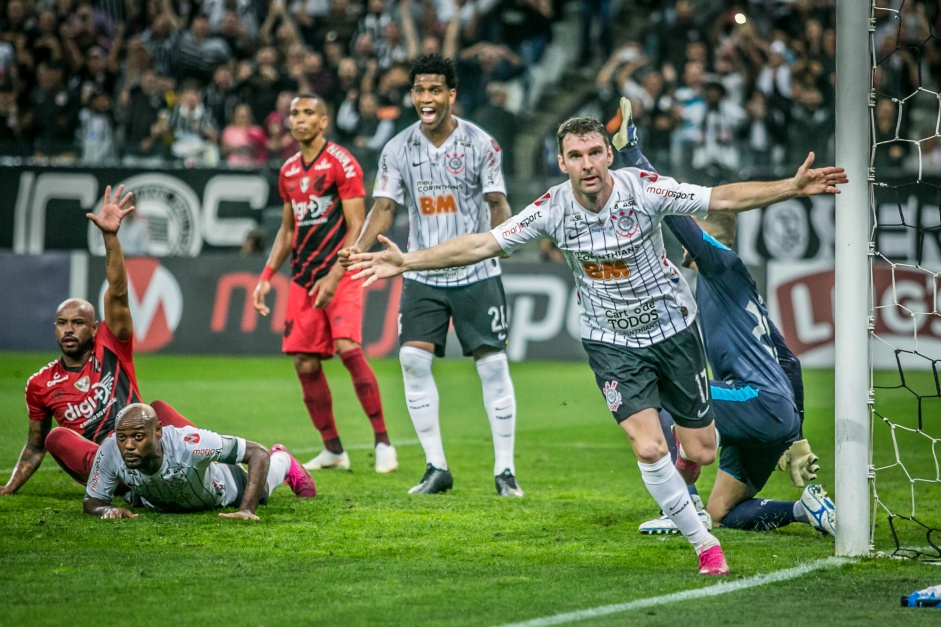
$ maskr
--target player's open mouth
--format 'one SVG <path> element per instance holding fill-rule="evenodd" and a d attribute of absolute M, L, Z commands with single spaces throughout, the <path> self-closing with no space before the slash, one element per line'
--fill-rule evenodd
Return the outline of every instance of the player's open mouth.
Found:
<path fill-rule="evenodd" d="M 434 108 L 430 107 L 422 107 L 420 110 L 420 116 L 422 123 L 429 124 L 435 121 L 436 116 L 436 112 Z"/>

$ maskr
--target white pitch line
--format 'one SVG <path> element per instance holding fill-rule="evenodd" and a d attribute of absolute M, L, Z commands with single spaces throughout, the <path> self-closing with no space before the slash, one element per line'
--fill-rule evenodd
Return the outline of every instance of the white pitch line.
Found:
<path fill-rule="evenodd" d="M 792 568 L 767 574 L 761 574 L 738 580 L 718 583 L 712 586 L 618 604 L 609 605 L 503 625 L 502 627 L 542 627 L 568 623 L 670 603 L 721 595 L 767 584 L 794 579 L 812 571 L 838 567 L 857 560 L 850 558 L 830 557 L 825 559 L 817 560 Z"/>

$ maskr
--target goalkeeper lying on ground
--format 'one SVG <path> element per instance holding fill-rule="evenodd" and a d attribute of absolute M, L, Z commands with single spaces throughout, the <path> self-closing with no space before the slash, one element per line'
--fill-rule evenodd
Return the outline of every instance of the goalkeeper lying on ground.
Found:
<path fill-rule="evenodd" d="M 664 221 L 685 248 L 684 265 L 698 270 L 696 297 L 700 323 L 714 380 L 709 382 L 721 447 L 716 482 L 700 520 L 710 530 L 712 519 L 730 528 L 768 530 L 796 522 L 807 523 L 824 532 L 835 534 L 835 510 L 821 485 L 807 485 L 798 501 L 786 502 L 755 498 L 777 465 L 782 469 L 790 465 L 792 480 L 797 488 L 816 477 L 817 458 L 801 435 L 803 416 L 803 389 L 800 364 L 773 323 L 750 275 L 739 257 L 730 248 L 735 236 L 735 217 L 731 214 L 710 213 L 707 220 L 696 220 L 687 216 L 667 216 Z M 630 101 L 621 98 L 622 127 L 611 141 L 626 165 L 656 172 L 637 147 L 636 133 L 631 120 Z M 681 442 L 671 447 L 678 469 L 692 489 L 700 470 L 698 465 L 684 459 Z M 665 516 L 642 524 L 639 531 L 649 534 L 676 533 L 675 525 Z M 660 413 L 668 444 L 675 442 L 669 431 L 673 421 L 664 410 Z M 701 509 L 701 500 L 693 499 Z"/>

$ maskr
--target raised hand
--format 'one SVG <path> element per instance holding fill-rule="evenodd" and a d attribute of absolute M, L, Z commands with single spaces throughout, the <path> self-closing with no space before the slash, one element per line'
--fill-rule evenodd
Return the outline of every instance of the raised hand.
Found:
<path fill-rule="evenodd" d="M 109 184 L 105 191 L 101 208 L 98 214 L 87 213 L 86 217 L 96 224 L 103 234 L 116 234 L 124 217 L 135 210 L 135 206 L 131 204 L 133 196 L 130 192 L 122 197 L 124 186 L 119 186 L 113 198 L 111 194 L 112 189 Z"/>
<path fill-rule="evenodd" d="M 349 266 L 349 270 L 357 272 L 352 278 L 358 280 L 366 279 L 362 287 L 366 287 L 379 279 L 393 277 L 405 271 L 404 260 L 404 254 L 394 242 L 383 235 L 379 235 L 377 240 L 385 246 L 386 250 L 376 253 L 355 253 L 350 255 L 350 259 L 353 263 Z"/>
<path fill-rule="evenodd" d="M 810 169 L 815 157 L 814 152 L 809 152 L 805 161 L 794 176 L 793 181 L 799 195 L 805 196 L 826 193 L 839 194 L 840 190 L 835 186 L 848 183 L 848 178 L 843 168 L 834 166 L 815 169 Z"/>

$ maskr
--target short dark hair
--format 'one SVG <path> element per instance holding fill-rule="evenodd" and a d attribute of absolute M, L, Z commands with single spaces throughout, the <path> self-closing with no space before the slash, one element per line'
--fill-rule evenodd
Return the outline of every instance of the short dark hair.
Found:
<path fill-rule="evenodd" d="M 436 54 L 426 54 L 418 57 L 412 62 L 409 72 L 409 83 L 414 86 L 415 76 L 424 74 L 433 75 L 444 75 L 446 86 L 450 89 L 457 89 L 458 81 L 456 70 L 453 61 Z"/>
<path fill-rule="evenodd" d="M 606 145 L 610 145 L 610 141 L 607 135 L 606 129 L 602 123 L 596 119 L 588 117 L 575 117 L 567 120 L 561 124 L 557 132 L 558 153 L 562 155 L 562 144 L 565 137 L 569 135 L 575 135 L 580 137 L 591 134 L 597 134 L 602 137 Z"/>

